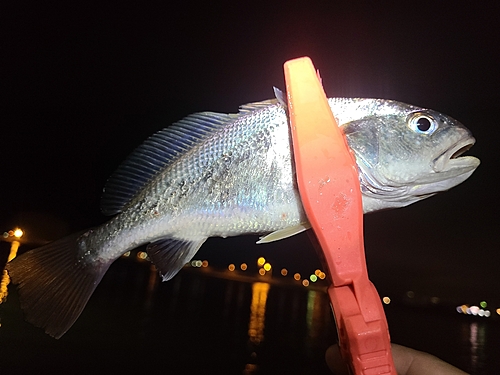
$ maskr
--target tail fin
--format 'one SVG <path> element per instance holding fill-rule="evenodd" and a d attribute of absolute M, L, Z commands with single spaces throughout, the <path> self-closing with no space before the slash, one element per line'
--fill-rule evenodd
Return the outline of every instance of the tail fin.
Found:
<path fill-rule="evenodd" d="M 6 268 L 14 284 L 18 284 L 21 306 L 25 313 L 26 320 L 36 326 L 44 328 L 46 333 L 56 338 L 60 338 L 74 323 L 79 316 L 96 287 L 109 267 L 111 262 L 104 264 L 100 263 L 96 264 L 88 263 L 78 258 L 78 245 L 77 240 L 82 233 L 79 233 L 32 250 L 16 258 L 7 264 Z"/>

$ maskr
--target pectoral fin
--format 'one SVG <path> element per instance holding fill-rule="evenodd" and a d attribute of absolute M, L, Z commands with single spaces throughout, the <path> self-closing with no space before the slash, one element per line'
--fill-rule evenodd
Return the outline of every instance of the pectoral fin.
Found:
<path fill-rule="evenodd" d="M 311 228 L 309 221 L 295 226 L 289 227 L 275 231 L 265 236 L 260 238 L 257 244 L 267 243 L 279 240 L 293 236 L 306 230 Z"/>
<path fill-rule="evenodd" d="M 206 240 L 206 238 L 202 238 L 194 241 L 182 240 L 167 238 L 149 244 L 147 247 L 147 252 L 151 260 L 158 269 L 162 277 L 162 281 L 168 281 L 178 273 L 183 266 L 191 260 L 201 246 Z"/>

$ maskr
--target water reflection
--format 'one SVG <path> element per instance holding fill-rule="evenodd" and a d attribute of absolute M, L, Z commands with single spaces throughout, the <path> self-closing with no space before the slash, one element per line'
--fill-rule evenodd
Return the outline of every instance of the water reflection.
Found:
<path fill-rule="evenodd" d="M 252 298 L 248 334 L 251 342 L 256 345 L 260 344 L 264 337 L 265 318 L 266 308 L 266 304 L 268 293 L 270 287 L 269 283 L 257 282 L 252 284 Z"/>
<path fill-rule="evenodd" d="M 181 272 L 170 282 L 160 283 L 156 270 L 145 263 L 138 265 L 124 260 L 113 266 L 75 326 L 60 340 L 54 340 L 24 322 L 17 306 L 1 305 L 0 314 L 3 321 L 0 338 L 0 353 L 1 373 L 31 373 L 45 363 L 52 363 L 54 373 L 67 372 L 59 365 L 62 357 L 69 367 L 76 362 L 83 366 L 77 373 L 93 373 L 106 362 L 110 373 L 119 372 L 123 374 L 162 370 L 172 373 L 192 374 L 214 372 L 221 374 L 313 373 L 318 374 L 330 374 L 324 362 L 325 349 L 335 342 L 335 329 L 327 295 L 322 291 L 304 287 L 290 278 L 293 286 L 262 279 L 245 279 L 225 278 L 208 277 L 208 270 Z M 473 374 L 484 374 L 499 361 L 496 353 L 500 327 L 495 322 L 467 319 L 463 316 L 452 318 L 445 314 L 428 314 L 423 310 L 400 308 L 392 304 L 387 308 L 391 332 L 396 342 L 427 351 L 449 361 Z M 130 368 L 130 350 L 133 346 L 136 354 L 149 358 Z M 15 301 L 15 294 L 9 302 Z"/>
<path fill-rule="evenodd" d="M 268 297 L 268 293 L 270 288 L 270 284 L 263 282 L 256 282 L 252 284 L 252 293 L 250 309 L 250 316 L 248 326 L 248 334 L 251 354 L 250 355 L 250 359 L 246 365 L 243 374 L 256 374 L 260 368 L 257 363 L 257 355 L 258 347 L 264 339 L 264 332 L 266 316 L 266 304 Z"/>
<path fill-rule="evenodd" d="M 479 374 L 485 372 L 486 354 L 487 335 L 486 322 L 480 321 L 473 321 L 471 322 L 464 322 L 462 326 L 462 342 L 463 346 L 467 351 L 466 355 L 470 360 L 470 372 L 474 374 Z"/>
<path fill-rule="evenodd" d="M 153 297 L 158 285 L 159 278 L 159 274 L 156 268 L 153 264 L 151 264 L 150 269 L 146 292 L 145 295 L 144 304 L 144 308 L 147 312 L 151 309 L 152 305 Z"/>

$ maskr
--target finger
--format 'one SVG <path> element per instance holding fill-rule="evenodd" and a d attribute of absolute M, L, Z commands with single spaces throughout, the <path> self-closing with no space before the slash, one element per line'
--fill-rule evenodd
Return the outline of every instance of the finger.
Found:
<path fill-rule="evenodd" d="M 467 373 L 455 367 L 430 354 L 395 344 L 391 344 L 393 358 L 396 370 L 401 375 L 463 375 Z"/>
<path fill-rule="evenodd" d="M 396 344 L 391 344 L 393 358 L 396 371 L 399 375 L 464 375 L 466 373 L 430 354 L 412 349 Z M 326 361 L 329 368 L 335 375 L 349 375 L 348 366 L 342 358 L 340 353 L 340 349 L 338 345 L 333 345 L 327 349 L 325 356 Z"/>
<path fill-rule="evenodd" d="M 339 346 L 336 344 L 329 347 L 326 352 L 325 357 L 326 362 L 330 370 L 336 375 L 349 375 L 349 371 L 346 363 L 343 359 L 341 355 Z"/>

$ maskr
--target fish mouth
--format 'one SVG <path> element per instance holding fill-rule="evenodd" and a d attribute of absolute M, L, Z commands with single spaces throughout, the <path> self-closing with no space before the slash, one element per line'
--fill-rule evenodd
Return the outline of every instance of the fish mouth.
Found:
<path fill-rule="evenodd" d="M 477 168 L 480 162 L 476 157 L 470 156 L 461 156 L 475 144 L 475 139 L 471 137 L 466 138 L 461 140 L 456 143 L 446 151 L 434 159 L 432 167 L 434 171 L 439 174 L 448 174 L 452 177 L 457 176 L 472 171 Z"/>

